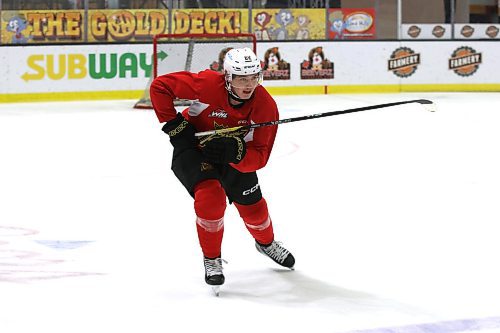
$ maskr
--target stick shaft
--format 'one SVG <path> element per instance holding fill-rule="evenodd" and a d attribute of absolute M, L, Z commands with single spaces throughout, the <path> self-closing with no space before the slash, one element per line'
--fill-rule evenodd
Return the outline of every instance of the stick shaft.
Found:
<path fill-rule="evenodd" d="M 428 100 L 422 99 L 412 100 L 397 102 L 374 105 L 363 107 L 349 109 L 337 111 L 333 111 L 302 116 L 271 121 L 267 122 L 257 123 L 249 125 L 208 131 L 195 133 L 195 136 L 202 136 L 216 134 L 220 134 L 234 131 L 240 129 L 245 128 L 249 130 L 256 128 L 267 126 L 272 126 L 287 123 L 331 116 L 377 109 L 391 107 L 400 105 L 413 103 L 426 104 L 432 104 L 432 102 Z"/>

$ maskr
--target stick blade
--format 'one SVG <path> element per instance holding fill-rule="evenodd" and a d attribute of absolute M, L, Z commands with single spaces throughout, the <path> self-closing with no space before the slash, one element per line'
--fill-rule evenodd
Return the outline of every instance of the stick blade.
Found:
<path fill-rule="evenodd" d="M 427 111 L 434 112 L 436 111 L 436 106 L 432 101 L 425 99 L 419 99 L 421 100 L 417 100 L 414 102 L 421 104 Z"/>
<path fill-rule="evenodd" d="M 414 101 L 421 104 L 433 104 L 433 102 L 429 100 L 425 99 L 421 99 Z"/>

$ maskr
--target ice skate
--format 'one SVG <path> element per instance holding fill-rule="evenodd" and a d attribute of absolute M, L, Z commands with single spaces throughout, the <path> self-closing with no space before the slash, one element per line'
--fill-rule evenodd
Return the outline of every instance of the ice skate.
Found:
<path fill-rule="evenodd" d="M 224 284 L 225 278 L 222 272 L 223 268 L 222 266 L 223 260 L 219 257 L 212 259 L 205 257 L 204 258 L 205 276 L 205 280 L 208 285 L 212 286 L 213 293 L 217 296 L 219 296 L 220 288 L 221 285 Z"/>
<path fill-rule="evenodd" d="M 293 255 L 278 242 L 274 241 L 268 245 L 263 245 L 256 242 L 255 245 L 258 251 L 263 254 L 270 258 L 275 262 L 284 267 L 294 270 L 295 259 L 294 259 Z"/>

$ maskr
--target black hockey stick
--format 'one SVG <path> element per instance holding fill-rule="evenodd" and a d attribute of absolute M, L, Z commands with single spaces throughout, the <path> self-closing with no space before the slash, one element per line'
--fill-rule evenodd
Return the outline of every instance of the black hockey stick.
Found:
<path fill-rule="evenodd" d="M 199 132 L 194 135 L 198 137 L 214 135 L 226 134 L 231 132 L 240 131 L 242 132 L 261 127 L 270 126 L 293 122 L 325 117 L 344 114 L 371 110 L 413 103 L 418 103 L 429 107 L 429 111 L 434 111 L 432 101 L 424 99 L 420 99 L 416 100 L 412 100 L 397 102 L 374 105 L 337 111 L 333 111 L 302 116 L 266 122 L 240 126 Z"/>

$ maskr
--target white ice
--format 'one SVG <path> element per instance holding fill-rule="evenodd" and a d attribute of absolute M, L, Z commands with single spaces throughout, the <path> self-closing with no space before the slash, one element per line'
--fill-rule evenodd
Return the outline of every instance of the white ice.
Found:
<path fill-rule="evenodd" d="M 429 94 L 337 95 L 276 97 L 282 118 L 425 97 L 434 101 L 438 109 L 433 114 L 414 104 L 281 125 L 269 165 L 259 173 L 261 187 L 270 207 L 276 238 L 292 251 L 296 258 L 296 271 L 283 270 L 257 252 L 233 205 L 226 212 L 223 252 L 226 282 L 217 298 L 204 282 L 202 258 L 196 235 L 192 201 L 170 170 L 171 147 L 153 112 L 132 110 L 133 101 L 0 104 L 0 333 L 50 332 L 55 333 L 128 332 L 146 333 L 201 332 L 500 332 L 500 93 L 435 93 Z"/>

